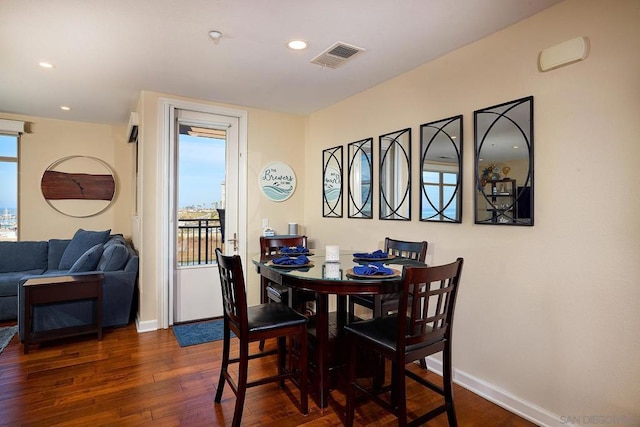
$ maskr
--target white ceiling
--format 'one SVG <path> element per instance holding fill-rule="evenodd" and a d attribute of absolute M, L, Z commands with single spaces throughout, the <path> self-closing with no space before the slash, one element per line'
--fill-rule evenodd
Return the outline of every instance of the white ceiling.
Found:
<path fill-rule="evenodd" d="M 192 0 L 0 0 L 0 112 L 69 120 L 125 125 L 142 90 L 304 115 L 321 109 L 515 23 L 557 3 L 562 0 Z M 309 62 L 338 40 L 366 50 L 336 69 L 324 68 Z M 307 50 L 296 52 L 288 49 L 285 44 L 295 38 L 307 40 Z M 218 45 L 207 35 L 211 29 L 224 33 Z M 55 69 L 45 70 L 37 65 L 41 60 L 55 63 Z M 73 108 L 68 113 L 59 109 L 62 104 Z"/>

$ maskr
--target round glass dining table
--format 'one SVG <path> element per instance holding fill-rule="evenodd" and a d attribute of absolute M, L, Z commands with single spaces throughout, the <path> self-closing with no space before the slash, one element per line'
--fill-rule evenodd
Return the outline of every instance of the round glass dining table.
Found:
<path fill-rule="evenodd" d="M 329 360 L 330 330 L 329 295 L 337 295 L 336 326 L 337 334 L 341 333 L 343 326 L 347 323 L 346 297 L 350 295 L 365 295 L 386 294 L 398 292 L 401 285 L 403 266 L 424 266 L 424 263 L 399 257 L 382 260 L 374 259 L 354 259 L 354 254 L 360 251 L 340 251 L 339 259 L 335 261 L 326 261 L 325 252 L 312 249 L 307 256 L 310 264 L 302 266 L 282 266 L 273 264 L 271 260 L 277 257 L 261 258 L 259 254 L 255 255 L 252 260 L 263 279 L 296 289 L 315 292 L 315 332 L 317 347 L 314 358 L 317 369 L 315 377 L 317 388 L 317 403 L 322 408 L 327 408 L 331 382 L 330 373 L 337 362 Z M 353 272 L 354 267 L 367 265 L 373 262 L 382 262 L 385 267 L 392 269 L 393 274 L 385 276 L 375 275 L 358 275 Z"/>

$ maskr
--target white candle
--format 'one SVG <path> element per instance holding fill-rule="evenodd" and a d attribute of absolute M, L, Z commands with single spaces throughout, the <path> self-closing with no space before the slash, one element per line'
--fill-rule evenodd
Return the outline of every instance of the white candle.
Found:
<path fill-rule="evenodd" d="M 339 246 L 333 245 L 327 245 L 325 248 L 325 260 L 329 262 L 336 262 L 340 260 Z"/>

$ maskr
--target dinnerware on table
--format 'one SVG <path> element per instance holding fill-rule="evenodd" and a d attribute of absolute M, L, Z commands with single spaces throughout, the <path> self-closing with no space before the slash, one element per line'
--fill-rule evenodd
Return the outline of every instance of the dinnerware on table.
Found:
<path fill-rule="evenodd" d="M 288 247 L 284 247 L 280 248 L 279 252 L 282 254 L 305 254 L 309 253 L 309 249 L 303 246 L 290 246 Z"/>
<path fill-rule="evenodd" d="M 376 250 L 376 251 L 369 253 L 364 252 L 360 253 L 355 253 L 353 254 L 354 258 L 358 259 L 371 260 L 377 260 L 375 259 L 385 260 L 390 258 L 388 252 L 380 250 Z"/>
<path fill-rule="evenodd" d="M 310 260 L 304 255 L 297 257 L 293 257 L 285 256 L 273 259 L 271 262 L 274 266 L 305 266 L 309 264 Z"/>
<path fill-rule="evenodd" d="M 357 266 L 353 267 L 353 273 L 357 275 L 364 276 L 372 276 L 379 275 L 383 276 L 395 274 L 395 270 L 385 267 L 380 263 L 372 263 L 370 264 L 361 266 Z"/>

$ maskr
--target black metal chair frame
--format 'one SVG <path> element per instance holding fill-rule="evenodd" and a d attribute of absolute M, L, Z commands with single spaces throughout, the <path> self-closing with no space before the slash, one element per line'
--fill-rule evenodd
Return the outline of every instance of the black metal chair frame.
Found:
<path fill-rule="evenodd" d="M 240 426 L 247 388 L 258 386 L 271 382 L 280 382 L 280 387 L 284 387 L 285 379 L 296 380 L 300 393 L 300 409 L 303 414 L 308 414 L 307 319 L 303 316 L 284 304 L 262 304 L 257 306 L 247 307 L 245 284 L 241 260 L 238 255 L 224 256 L 218 247 L 216 253 L 222 290 L 224 311 L 224 329 L 222 365 L 215 400 L 216 404 L 221 402 L 225 382 L 227 382 L 236 396 L 236 401 L 232 426 Z M 278 374 L 248 382 L 248 368 L 249 360 L 268 356 L 278 354 Z M 278 338 L 278 349 L 254 354 L 249 354 L 249 343 L 271 338 Z M 230 334 L 232 330 L 239 340 L 239 358 L 230 359 Z M 229 374 L 228 366 L 232 363 L 239 363 L 237 383 Z M 287 340 L 289 337 L 289 367 L 286 366 Z M 294 354 L 296 357 L 297 369 L 294 368 Z"/>
<path fill-rule="evenodd" d="M 463 263 L 463 258 L 458 258 L 455 262 L 445 265 L 430 267 L 405 267 L 403 273 L 403 284 L 398 313 L 389 316 L 348 324 L 345 328 L 350 344 L 347 390 L 346 421 L 347 427 L 353 425 L 357 390 L 397 416 L 399 425 L 419 425 L 443 413 L 447 414 L 449 425 L 457 426 L 453 395 L 452 372 L 452 330 L 455 305 Z M 392 361 L 391 383 L 379 387 L 365 388 L 356 381 L 357 351 L 368 352 L 373 351 Z M 444 397 L 444 403 L 408 423 L 407 421 L 406 392 L 406 376 L 436 392 Z M 442 351 L 443 367 L 442 387 L 412 372 L 407 370 L 405 365 Z M 385 398 L 380 396 L 387 393 L 391 394 Z"/>

